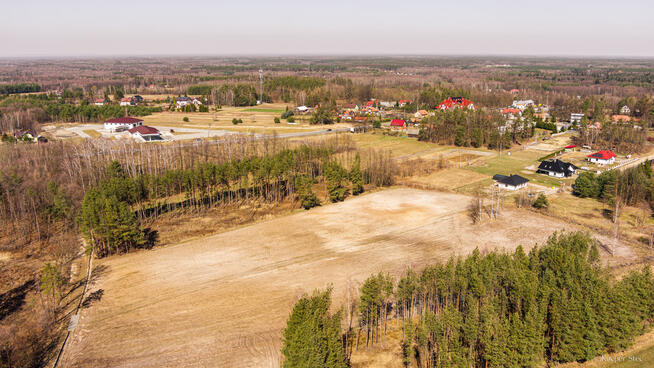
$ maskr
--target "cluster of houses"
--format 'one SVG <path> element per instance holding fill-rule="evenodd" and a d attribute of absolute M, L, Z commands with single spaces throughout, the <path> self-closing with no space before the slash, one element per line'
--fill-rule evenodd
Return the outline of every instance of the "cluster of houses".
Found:
<path fill-rule="evenodd" d="M 178 110 L 188 105 L 192 104 L 196 106 L 197 107 L 203 105 L 202 99 L 199 97 L 193 97 L 193 98 L 186 96 L 182 96 L 180 97 L 176 97 L 175 100 L 175 106 Z"/>
<path fill-rule="evenodd" d="M 135 106 L 144 101 L 143 97 L 139 95 L 136 95 L 132 97 L 125 97 L 120 99 L 119 104 L 121 106 Z M 94 105 L 97 106 L 103 106 L 110 103 L 109 99 L 101 98 L 99 99 L 95 99 L 94 101 Z"/>
<path fill-rule="evenodd" d="M 162 141 L 163 139 L 159 130 L 152 127 L 143 125 L 143 120 L 131 117 L 122 117 L 110 119 L 104 122 L 104 129 L 109 132 L 122 132 L 126 131 L 134 138 L 145 142 Z"/>
<path fill-rule="evenodd" d="M 576 174 L 579 168 L 573 164 L 559 159 L 553 159 L 551 160 L 545 160 L 540 163 L 536 172 L 545 175 L 557 178 L 567 178 Z M 500 189 L 503 189 L 515 191 L 526 187 L 529 180 L 519 175 L 510 175 L 508 176 L 497 174 L 492 177 Z M 616 154 L 609 150 L 601 150 L 587 156 L 587 160 L 600 166 L 613 164 L 616 158 Z M 577 147 L 572 145 L 565 148 L 571 147 L 572 148 Z"/>

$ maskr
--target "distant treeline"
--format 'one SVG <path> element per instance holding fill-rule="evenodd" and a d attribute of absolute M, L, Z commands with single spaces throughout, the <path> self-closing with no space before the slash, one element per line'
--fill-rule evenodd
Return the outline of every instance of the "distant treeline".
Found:
<path fill-rule="evenodd" d="M 365 339 L 365 346 L 383 344 L 387 330 L 387 321 L 392 318 L 401 320 L 403 333 L 402 350 L 405 366 L 435 367 L 532 367 L 554 362 L 584 362 L 603 354 L 624 350 L 632 344 L 635 338 L 646 331 L 654 317 L 654 278 L 649 267 L 628 274 L 618 281 L 610 279 L 610 271 L 601 266 L 597 244 L 585 232 L 552 235 L 545 245 L 526 254 L 520 246 L 513 254 L 491 253 L 483 256 L 476 250 L 464 259 L 451 259 L 445 264 L 427 266 L 420 274 L 410 270 L 398 280 L 387 274 L 372 275 L 361 285 L 359 302 L 351 308 L 358 308 L 360 329 L 340 330 L 342 312 L 329 315 L 330 292 L 300 299 L 291 313 L 284 335 L 284 368 L 305 367 L 304 361 L 320 362 L 319 367 L 347 367 L 353 350 L 360 348 L 359 340 Z"/>
<path fill-rule="evenodd" d="M 0 94 L 13 94 L 22 93 L 41 92 L 41 86 L 35 83 L 21 83 L 19 84 L 10 84 L 0 85 Z"/>
<path fill-rule="evenodd" d="M 13 96 L 3 100 L 0 104 L 0 109 L 7 111 L 13 111 L 20 110 L 25 111 L 37 108 L 41 110 L 45 113 L 45 120 L 38 123 L 50 121 L 102 121 L 107 119 L 121 117 L 125 115 L 125 107 L 117 105 L 110 105 L 98 106 L 91 104 L 86 100 L 82 100 L 82 104 L 75 104 L 69 101 L 63 99 L 59 99 L 43 94 L 38 95 L 22 96 Z M 162 110 L 158 107 L 130 106 L 127 109 L 127 113 L 132 116 L 144 116 Z"/>

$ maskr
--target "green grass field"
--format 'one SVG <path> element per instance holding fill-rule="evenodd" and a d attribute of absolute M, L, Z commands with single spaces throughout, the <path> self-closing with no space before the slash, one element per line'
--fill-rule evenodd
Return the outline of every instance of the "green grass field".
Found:
<path fill-rule="evenodd" d="M 487 166 L 472 166 L 467 168 L 483 174 L 491 175 L 500 174 L 505 175 L 518 174 L 528 179 L 533 183 L 551 187 L 559 187 L 561 183 L 572 184 L 573 179 L 557 179 L 544 175 L 538 174 L 526 168 L 531 166 L 535 168 L 539 165 L 538 158 L 544 156 L 544 153 L 540 151 L 522 150 L 511 151 L 510 157 L 506 152 L 491 158 L 485 159 Z"/>

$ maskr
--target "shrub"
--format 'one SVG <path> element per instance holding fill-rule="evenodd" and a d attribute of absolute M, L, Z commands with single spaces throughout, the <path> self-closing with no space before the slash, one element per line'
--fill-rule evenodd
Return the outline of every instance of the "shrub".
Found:
<path fill-rule="evenodd" d="M 279 117 L 275 117 L 274 119 L 274 123 L 277 124 L 281 123 L 280 122 L 280 118 Z"/>
<path fill-rule="evenodd" d="M 532 206 L 535 208 L 540 209 L 547 209 L 549 205 L 549 203 L 547 197 L 542 193 L 541 193 L 534 202 Z"/>
<path fill-rule="evenodd" d="M 183 120 L 185 122 L 189 122 L 189 118 L 188 117 L 184 117 Z"/>
<path fill-rule="evenodd" d="M 287 122 L 291 123 L 295 122 L 294 116 L 293 118 L 292 116 L 288 118 L 287 121 Z"/>
<path fill-rule="evenodd" d="M 295 114 L 294 113 L 294 112 L 290 110 L 286 110 L 281 116 L 281 118 L 286 119 L 287 119 Z"/>

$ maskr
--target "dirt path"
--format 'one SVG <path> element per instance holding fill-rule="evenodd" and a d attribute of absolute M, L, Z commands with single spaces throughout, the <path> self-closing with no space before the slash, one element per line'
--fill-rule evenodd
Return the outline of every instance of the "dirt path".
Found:
<path fill-rule="evenodd" d="M 182 244 L 101 260 L 93 272 L 98 278 L 89 289 L 90 293 L 102 289 L 102 298 L 81 311 L 79 324 L 70 340 L 61 365 L 68 367 L 178 367 L 182 366 L 221 367 L 278 367 L 281 331 L 295 301 L 304 293 L 333 284 L 336 304 L 344 299 L 346 285 L 350 279 L 357 285 L 373 272 L 384 271 L 399 274 L 409 266 L 420 268 L 427 263 L 443 261 L 453 254 L 467 254 L 475 248 L 511 250 L 521 243 L 527 249 L 547 238 L 553 231 L 572 227 L 556 220 L 525 211 L 505 211 L 501 220 L 474 227 L 464 213 L 471 198 L 460 195 L 400 188 L 370 194 L 346 201 Z"/>

